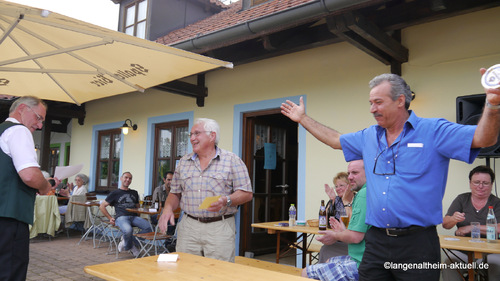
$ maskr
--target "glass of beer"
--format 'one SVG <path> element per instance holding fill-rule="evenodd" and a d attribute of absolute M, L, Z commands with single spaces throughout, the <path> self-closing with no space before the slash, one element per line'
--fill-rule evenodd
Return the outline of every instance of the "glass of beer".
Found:
<path fill-rule="evenodd" d="M 348 218 L 347 214 L 344 215 L 343 216 L 342 214 L 341 219 L 345 226 L 347 228 L 349 224 L 349 216 Z"/>
<path fill-rule="evenodd" d="M 143 195 L 139 197 L 140 208 L 143 208 L 144 200 L 144 195 Z"/>

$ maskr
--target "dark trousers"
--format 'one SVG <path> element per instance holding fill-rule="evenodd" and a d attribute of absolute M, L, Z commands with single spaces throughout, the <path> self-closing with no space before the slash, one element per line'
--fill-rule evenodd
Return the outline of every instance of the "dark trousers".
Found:
<path fill-rule="evenodd" d="M 26 280 L 29 258 L 29 229 L 27 224 L 11 218 L 0 217 L 0 280 L 7 280 L 11 281 L 18 280 Z"/>
<path fill-rule="evenodd" d="M 359 269 L 359 281 L 372 280 L 388 281 L 393 280 L 413 280 L 438 281 L 440 276 L 439 264 L 440 262 L 440 247 L 439 238 L 435 227 L 430 227 L 414 233 L 402 236 L 394 237 L 388 236 L 384 229 L 371 227 L 365 235 L 366 247 Z"/>

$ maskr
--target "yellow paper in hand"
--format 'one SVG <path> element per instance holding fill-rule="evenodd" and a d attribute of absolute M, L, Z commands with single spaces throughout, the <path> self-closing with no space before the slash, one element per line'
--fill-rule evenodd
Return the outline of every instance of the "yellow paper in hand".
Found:
<path fill-rule="evenodd" d="M 206 209 L 214 202 L 218 200 L 221 196 L 220 195 L 218 196 L 206 197 L 202 203 L 200 204 L 199 209 Z"/>

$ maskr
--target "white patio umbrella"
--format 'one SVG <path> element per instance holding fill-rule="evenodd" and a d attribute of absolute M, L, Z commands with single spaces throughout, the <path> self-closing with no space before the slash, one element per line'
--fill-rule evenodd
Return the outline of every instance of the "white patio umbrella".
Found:
<path fill-rule="evenodd" d="M 15 96 L 34 95 L 42 99 L 67 102 L 79 104 L 92 100 L 133 91 L 142 91 L 150 87 L 220 67 L 232 68 L 232 64 L 142 39 L 104 28 L 49 11 L 0 0 L 0 95 L 11 95 Z"/>

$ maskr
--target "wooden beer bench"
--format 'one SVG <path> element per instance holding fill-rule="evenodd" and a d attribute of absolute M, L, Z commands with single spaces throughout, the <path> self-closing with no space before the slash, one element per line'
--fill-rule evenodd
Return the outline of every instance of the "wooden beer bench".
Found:
<path fill-rule="evenodd" d="M 271 262 L 240 256 L 236 256 L 235 259 L 235 263 L 238 264 L 250 266 L 254 267 L 268 270 L 293 275 L 300 276 L 301 274 L 302 269 L 287 265 L 279 264 Z"/>

